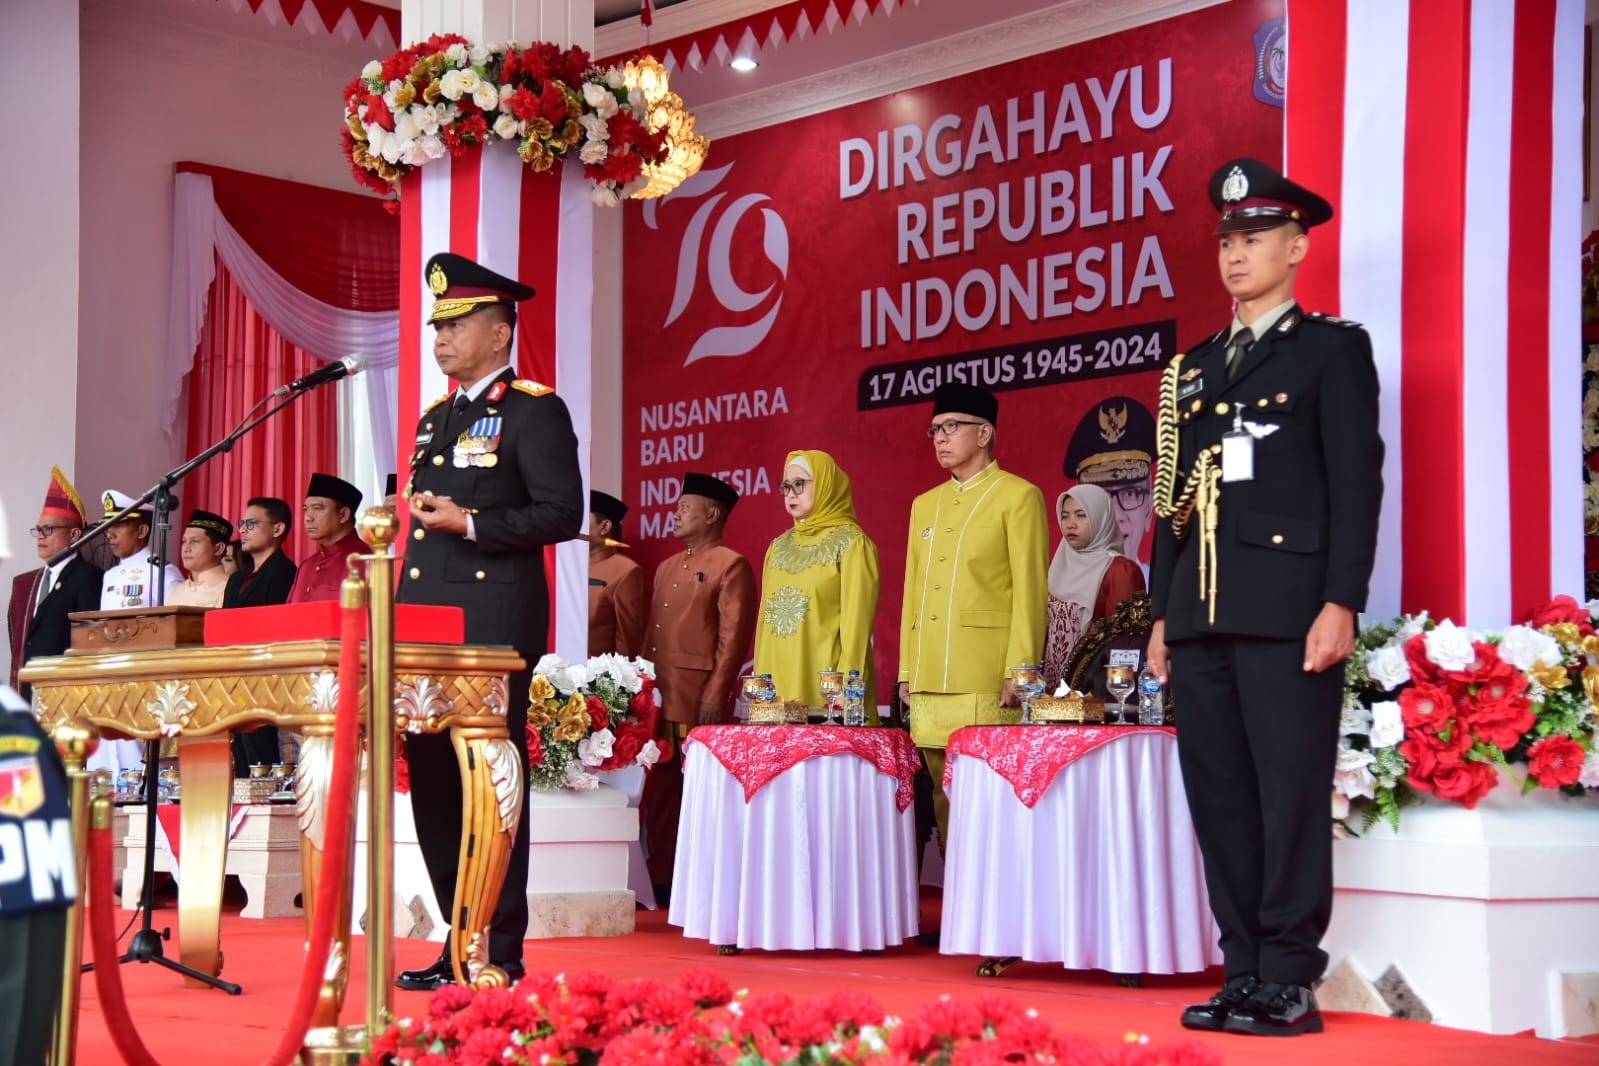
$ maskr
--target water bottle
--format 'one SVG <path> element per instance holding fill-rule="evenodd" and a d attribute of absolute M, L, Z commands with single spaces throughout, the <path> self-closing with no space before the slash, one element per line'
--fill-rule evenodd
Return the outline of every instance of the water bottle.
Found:
<path fill-rule="evenodd" d="M 1164 699 L 1162 682 L 1147 664 L 1138 676 L 1137 688 L 1138 696 L 1138 723 L 1142 726 L 1160 726 L 1165 724 Z"/>
<path fill-rule="evenodd" d="M 845 685 L 844 718 L 844 726 L 862 726 L 866 725 L 865 702 L 865 685 L 861 670 L 850 670 Z"/>

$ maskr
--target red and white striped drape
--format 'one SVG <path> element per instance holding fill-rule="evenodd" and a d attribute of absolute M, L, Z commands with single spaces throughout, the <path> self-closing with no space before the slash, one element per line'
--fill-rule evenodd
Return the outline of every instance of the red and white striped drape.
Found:
<path fill-rule="evenodd" d="M 436 252 L 451 251 L 534 287 L 537 296 L 519 307 L 516 362 L 518 375 L 555 387 L 572 414 L 586 484 L 590 449 L 593 227 L 590 185 L 576 162 L 542 174 L 534 173 L 509 145 L 499 145 L 417 168 L 403 178 L 401 208 L 401 298 L 398 468 L 402 487 L 409 467 L 409 432 L 423 408 L 445 394 L 450 386 L 432 357 L 433 330 L 424 324 L 433 299 L 423 276 L 423 264 Z M 575 541 L 548 549 L 546 560 L 551 581 L 552 649 L 573 662 L 587 658 L 587 544 Z"/>
<path fill-rule="evenodd" d="M 1369 613 L 1378 617 L 1423 609 L 1483 628 L 1523 619 L 1530 608 L 1562 592 L 1581 596 L 1583 513 L 1580 371 L 1580 241 L 1584 6 L 1581 0 L 1288 0 L 1289 64 L 1285 146 L 1287 173 L 1331 199 L 1339 215 L 1312 235 L 1313 251 L 1296 290 L 1302 304 L 1363 322 L 1372 335 L 1382 380 L 1383 431 L 1388 447 L 1382 529 Z"/>

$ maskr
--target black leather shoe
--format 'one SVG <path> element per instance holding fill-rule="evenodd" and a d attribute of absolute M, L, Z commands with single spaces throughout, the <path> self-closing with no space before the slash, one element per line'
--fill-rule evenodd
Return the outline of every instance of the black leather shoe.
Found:
<path fill-rule="evenodd" d="M 447 956 L 442 956 L 428 967 L 400 972 L 395 981 L 396 987 L 404 990 L 423 991 L 434 991 L 442 987 L 455 983 L 452 963 Z"/>
<path fill-rule="evenodd" d="M 1306 986 L 1262 983 L 1247 1000 L 1228 1015 L 1223 1027 L 1226 1032 L 1268 1036 L 1290 1036 L 1323 1032 L 1323 1023 L 1313 992 Z"/>
<path fill-rule="evenodd" d="M 1257 978 L 1251 974 L 1228 979 L 1221 990 L 1207 1002 L 1186 1007 L 1181 1017 L 1181 1025 L 1190 1029 L 1214 1031 L 1222 1030 L 1231 1012 L 1242 1005 L 1260 987 Z"/>

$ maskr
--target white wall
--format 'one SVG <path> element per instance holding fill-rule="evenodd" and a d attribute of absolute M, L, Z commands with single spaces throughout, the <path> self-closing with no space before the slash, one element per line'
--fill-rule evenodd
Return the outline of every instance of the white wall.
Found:
<path fill-rule="evenodd" d="M 117 6 L 89 3 L 82 13 L 83 98 L 95 100 L 93 128 L 85 128 L 81 177 L 82 247 L 75 480 L 86 498 L 100 495 L 107 486 L 138 494 L 185 457 L 183 406 L 170 436 L 159 429 L 162 390 L 152 368 L 160 366 L 166 343 L 171 246 L 173 163 L 191 160 L 348 191 L 356 190 L 338 144 L 342 88 L 374 51 L 357 41 L 344 59 L 295 50 Z"/>
<path fill-rule="evenodd" d="M 0 497 L 6 505 L 5 537 L 14 558 L 0 563 L 0 587 L 8 597 L 12 576 L 37 565 L 33 540 L 24 532 L 37 521 L 51 465 L 59 465 L 70 474 L 75 466 L 73 430 L 78 379 L 79 103 L 78 53 L 79 11 L 77 3 L 4 3 L 0 5 L 0 42 L 28 42 L 26 47 L 9 47 L 12 85 L 27 86 L 27 132 L 9 166 L 0 169 L 0 200 L 9 205 L 0 215 L 0 287 L 8 306 L 4 367 L 3 411 L 6 459 L 0 466 Z M 9 673 L 9 642 L 0 651 L 0 667 Z"/>
<path fill-rule="evenodd" d="M 1582 233 L 1584 237 L 1599 227 L 1599 135 L 1590 138 L 1589 158 L 1590 187 L 1584 201 L 1582 215 Z M 1599 134 L 1599 125 L 1595 123 L 1599 116 L 1599 82 L 1598 76 L 1586 88 L 1588 94 L 1587 109 L 1587 124 Z M 1599 0 L 1586 0 L 1586 23 L 1595 36 L 1599 36 Z"/>

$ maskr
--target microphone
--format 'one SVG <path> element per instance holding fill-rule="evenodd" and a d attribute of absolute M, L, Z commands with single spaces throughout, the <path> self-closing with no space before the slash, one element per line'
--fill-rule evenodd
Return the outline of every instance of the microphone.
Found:
<path fill-rule="evenodd" d="M 361 373 L 367 365 L 367 357 L 361 353 L 353 353 L 336 362 L 325 365 L 287 385 L 278 387 L 272 395 L 276 397 L 286 396 L 294 392 L 299 392 L 314 388 L 326 383 Z"/>

